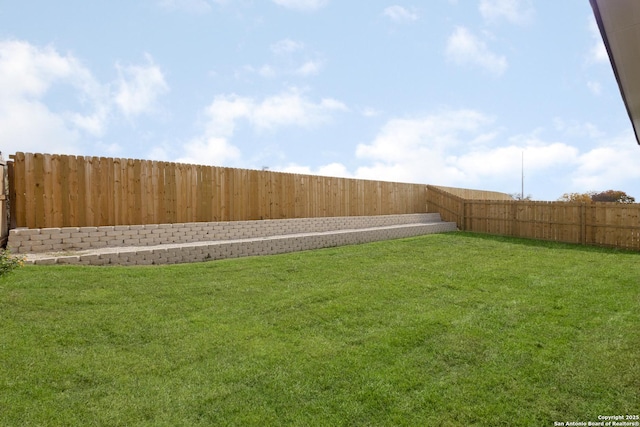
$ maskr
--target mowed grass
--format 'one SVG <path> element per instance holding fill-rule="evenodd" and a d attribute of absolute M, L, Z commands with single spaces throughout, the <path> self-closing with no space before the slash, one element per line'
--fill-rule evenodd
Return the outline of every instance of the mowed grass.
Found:
<path fill-rule="evenodd" d="M 284 255 L 175 266 L 131 268 L 26 267 L 0 280 L 0 426 L 130 426 L 281 425 L 358 426 L 433 425 L 446 426 L 551 425 L 555 422 L 596 420 L 598 415 L 639 414 L 640 405 L 640 254 L 460 233 L 452 233 Z"/>

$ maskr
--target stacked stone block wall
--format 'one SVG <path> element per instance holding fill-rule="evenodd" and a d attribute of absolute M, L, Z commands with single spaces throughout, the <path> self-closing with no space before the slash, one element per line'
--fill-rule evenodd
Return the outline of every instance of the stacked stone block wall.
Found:
<path fill-rule="evenodd" d="M 49 228 L 35 229 L 16 229 L 9 231 L 8 248 L 15 254 L 78 251 L 117 247 L 133 247 L 235 240 L 307 233 L 319 233 L 336 230 L 350 230 L 420 223 L 431 223 L 440 221 L 439 214 L 407 214 L 397 215 L 313 218 L 199 223 L 163 224 L 120 226 Z"/>
<path fill-rule="evenodd" d="M 440 222 L 429 224 L 409 224 L 378 228 L 329 231 L 320 233 L 307 233 L 238 240 L 225 240 L 214 242 L 198 242 L 182 244 L 170 244 L 148 247 L 140 247 L 118 248 L 114 251 L 108 251 L 83 254 L 70 254 L 66 256 L 48 256 L 31 259 L 32 264 L 63 264 L 104 266 L 109 265 L 150 265 L 188 263 L 239 257 L 278 254 L 394 239 L 455 230 L 455 223 Z"/>

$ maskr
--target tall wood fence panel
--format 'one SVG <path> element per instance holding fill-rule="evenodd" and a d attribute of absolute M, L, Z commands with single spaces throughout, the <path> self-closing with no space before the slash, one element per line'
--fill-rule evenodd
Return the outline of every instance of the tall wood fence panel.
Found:
<path fill-rule="evenodd" d="M 9 187 L 8 183 L 9 171 L 7 164 L 4 160 L 0 159 L 0 246 L 3 246 L 6 242 L 9 232 L 9 222 L 8 195 L 8 191 Z"/>
<path fill-rule="evenodd" d="M 449 192 L 447 188 L 428 185 L 427 194 L 427 206 L 429 212 L 439 212 L 444 220 L 456 222 L 459 229 L 467 231 L 553 241 L 640 250 L 640 204 L 592 203 L 548 202 L 482 199 L 484 192 Z M 464 194 L 469 197 L 478 197 L 477 199 L 460 197 L 456 194 Z"/>
<path fill-rule="evenodd" d="M 34 228 L 149 224 L 270 219 L 422 213 L 426 211 L 426 185 L 350 179 L 174 163 L 112 158 L 22 153 L 15 153 L 11 167 L 11 203 L 12 226 Z"/>

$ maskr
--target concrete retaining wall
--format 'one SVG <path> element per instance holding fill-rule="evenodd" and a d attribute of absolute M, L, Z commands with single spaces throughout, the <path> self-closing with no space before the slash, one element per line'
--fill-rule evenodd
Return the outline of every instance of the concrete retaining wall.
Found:
<path fill-rule="evenodd" d="M 303 233 L 316 233 L 337 230 L 359 229 L 421 223 L 431 223 L 440 221 L 440 214 L 416 214 L 315 218 L 222 222 L 118 226 L 49 228 L 37 229 L 14 229 L 9 232 L 8 247 L 13 254 L 27 254 L 68 251 L 78 251 L 116 247 L 134 247 L 235 240 L 289 235 Z"/>
<path fill-rule="evenodd" d="M 31 254 L 27 256 L 27 262 L 35 264 L 113 265 L 145 265 L 187 263 L 239 257 L 277 254 L 394 239 L 457 230 L 454 223 L 436 222 L 438 223 L 408 224 L 374 228 L 357 229 L 283 235 L 235 240 L 229 240 L 166 244 L 160 246 L 107 248 L 64 255 L 58 254 Z"/>

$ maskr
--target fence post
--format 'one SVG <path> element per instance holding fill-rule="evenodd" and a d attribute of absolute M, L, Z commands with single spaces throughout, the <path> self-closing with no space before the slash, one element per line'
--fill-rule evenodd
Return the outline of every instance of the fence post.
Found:
<path fill-rule="evenodd" d="M 7 241 L 9 232 L 9 212 L 7 208 L 8 200 L 8 171 L 7 164 L 4 160 L 0 159 L 0 246 L 4 247 Z"/>
<path fill-rule="evenodd" d="M 16 228 L 16 207 L 15 198 L 16 200 L 15 182 L 14 161 L 7 161 L 8 177 L 8 201 L 9 229 L 13 229 Z"/>
<path fill-rule="evenodd" d="M 509 214 L 510 220 L 509 235 L 511 236 L 515 236 L 517 235 L 516 228 L 516 201 L 511 201 L 509 202 L 510 212 L 509 211 L 510 215 Z"/>
<path fill-rule="evenodd" d="M 460 203 L 461 206 L 459 215 L 460 221 L 460 227 L 461 231 L 465 231 L 466 229 L 466 219 L 465 215 L 466 211 L 466 204 L 465 200 L 461 198 Z"/>
<path fill-rule="evenodd" d="M 580 241 L 582 245 L 586 245 L 586 203 L 582 202 L 580 206 Z"/>

